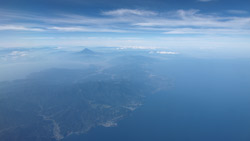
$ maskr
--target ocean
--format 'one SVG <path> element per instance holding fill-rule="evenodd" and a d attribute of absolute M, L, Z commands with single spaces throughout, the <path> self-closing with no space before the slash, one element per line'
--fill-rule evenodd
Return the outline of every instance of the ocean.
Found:
<path fill-rule="evenodd" d="M 216 60 L 185 59 L 181 60 L 171 60 L 165 64 L 165 69 L 157 70 L 157 67 L 153 67 L 158 74 L 165 74 L 171 78 L 174 82 L 173 86 L 167 90 L 159 92 L 147 97 L 143 105 L 137 109 L 130 115 L 118 122 L 118 126 L 109 128 L 103 127 L 98 127 L 91 129 L 88 133 L 81 135 L 76 135 L 68 137 L 64 140 L 102 141 L 250 141 L 250 66 L 248 60 Z"/>

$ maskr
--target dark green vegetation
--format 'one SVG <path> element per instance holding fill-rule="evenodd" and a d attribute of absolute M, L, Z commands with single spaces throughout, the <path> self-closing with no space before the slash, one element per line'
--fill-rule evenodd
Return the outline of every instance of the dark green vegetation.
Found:
<path fill-rule="evenodd" d="M 143 103 L 143 99 L 148 95 L 168 87 L 166 79 L 157 77 L 150 72 L 149 65 L 153 63 L 151 58 L 143 56 L 132 56 L 124 55 L 109 60 L 109 66 L 90 65 L 81 69 L 51 69 L 31 74 L 27 78 L 18 80 L 3 82 L 0 83 L 0 140 L 16 140 L 20 141 L 37 140 L 60 140 L 74 134 L 80 134 L 85 133 L 94 127 L 98 126 L 111 127 L 116 125 L 119 120 L 125 117 Z M 91 59 L 89 52 L 95 53 L 86 49 L 82 52 L 88 52 L 87 59 Z M 80 57 L 85 57 L 80 54 Z"/>

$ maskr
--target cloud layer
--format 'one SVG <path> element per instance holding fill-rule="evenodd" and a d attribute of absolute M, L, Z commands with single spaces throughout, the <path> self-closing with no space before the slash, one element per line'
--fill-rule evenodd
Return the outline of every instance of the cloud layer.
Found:
<path fill-rule="evenodd" d="M 98 16 L 90 16 L 70 14 L 55 14 L 50 17 L 42 16 L 37 16 L 34 14 L 29 14 L 10 12 L 1 12 L 1 19 L 0 30 L 10 30 L 23 31 L 44 32 L 48 31 L 59 32 L 108 32 L 123 33 L 127 32 L 134 33 L 141 33 L 156 32 L 160 34 L 224 34 L 228 35 L 235 34 L 250 34 L 250 17 L 246 16 L 221 16 L 217 14 L 202 13 L 198 10 L 193 9 L 189 10 L 181 10 L 162 12 L 144 10 L 132 9 L 117 9 L 115 10 L 99 12 Z M 229 13 L 239 14 L 243 14 L 245 11 L 228 10 Z"/>
<path fill-rule="evenodd" d="M 49 46 L 72 47 L 76 46 L 101 47 L 116 47 L 122 49 L 128 48 L 141 49 L 166 49 L 174 52 L 156 52 L 159 54 L 171 54 L 187 52 L 194 54 L 201 51 L 206 52 L 211 52 L 215 51 L 237 53 L 241 56 L 249 56 L 250 46 L 250 16 L 246 11 L 232 10 L 223 11 L 226 13 L 205 13 L 197 9 L 166 11 L 155 11 L 139 9 L 115 9 L 113 10 L 96 12 L 96 15 L 83 15 L 68 13 L 51 13 L 51 15 L 39 15 L 35 13 L 25 13 L 17 11 L 8 11 L 0 10 L 0 47 L 36 47 Z M 27 54 L 14 52 L 11 56 L 17 55 L 20 58 Z"/>
<path fill-rule="evenodd" d="M 197 0 L 200 2 L 210 2 L 214 0 L 212 0 Z"/>

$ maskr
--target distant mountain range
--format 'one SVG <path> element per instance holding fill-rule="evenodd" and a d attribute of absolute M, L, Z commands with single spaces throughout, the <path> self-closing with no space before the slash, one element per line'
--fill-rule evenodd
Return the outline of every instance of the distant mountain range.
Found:
<path fill-rule="evenodd" d="M 56 68 L 30 74 L 27 78 L 13 81 L 3 82 L 0 83 L 0 141 L 25 141 L 29 140 L 36 141 L 53 141 L 65 139 L 69 136 L 86 133 L 91 129 L 98 126 L 111 127 L 116 126 L 118 121 L 126 117 L 137 108 L 143 104 L 144 98 L 148 95 L 164 87 L 159 84 L 167 84 L 163 82 L 145 68 L 150 62 L 149 60 L 144 62 L 146 58 L 138 56 L 125 56 L 123 57 L 116 57 L 110 61 L 108 67 L 103 67 L 96 65 L 92 65 L 83 69 L 64 69 Z M 77 53 L 87 55 L 83 62 L 90 56 L 98 53 L 86 48 Z M 102 61 L 104 59 L 96 57 Z M 94 61 L 90 59 L 86 62 Z"/>

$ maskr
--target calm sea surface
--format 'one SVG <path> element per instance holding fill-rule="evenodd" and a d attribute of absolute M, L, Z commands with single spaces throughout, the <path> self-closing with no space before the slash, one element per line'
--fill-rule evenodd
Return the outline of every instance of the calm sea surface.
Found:
<path fill-rule="evenodd" d="M 101 141 L 250 141 L 250 65 L 249 61 L 243 60 L 229 60 L 225 61 L 209 60 L 201 61 L 195 60 L 169 61 L 163 70 L 154 70 L 159 74 L 166 74 L 174 80 L 174 87 L 168 90 L 151 96 L 146 99 L 145 104 L 123 120 L 119 121 L 118 126 L 112 128 L 98 127 L 83 135 L 69 137 L 65 140 Z"/>

